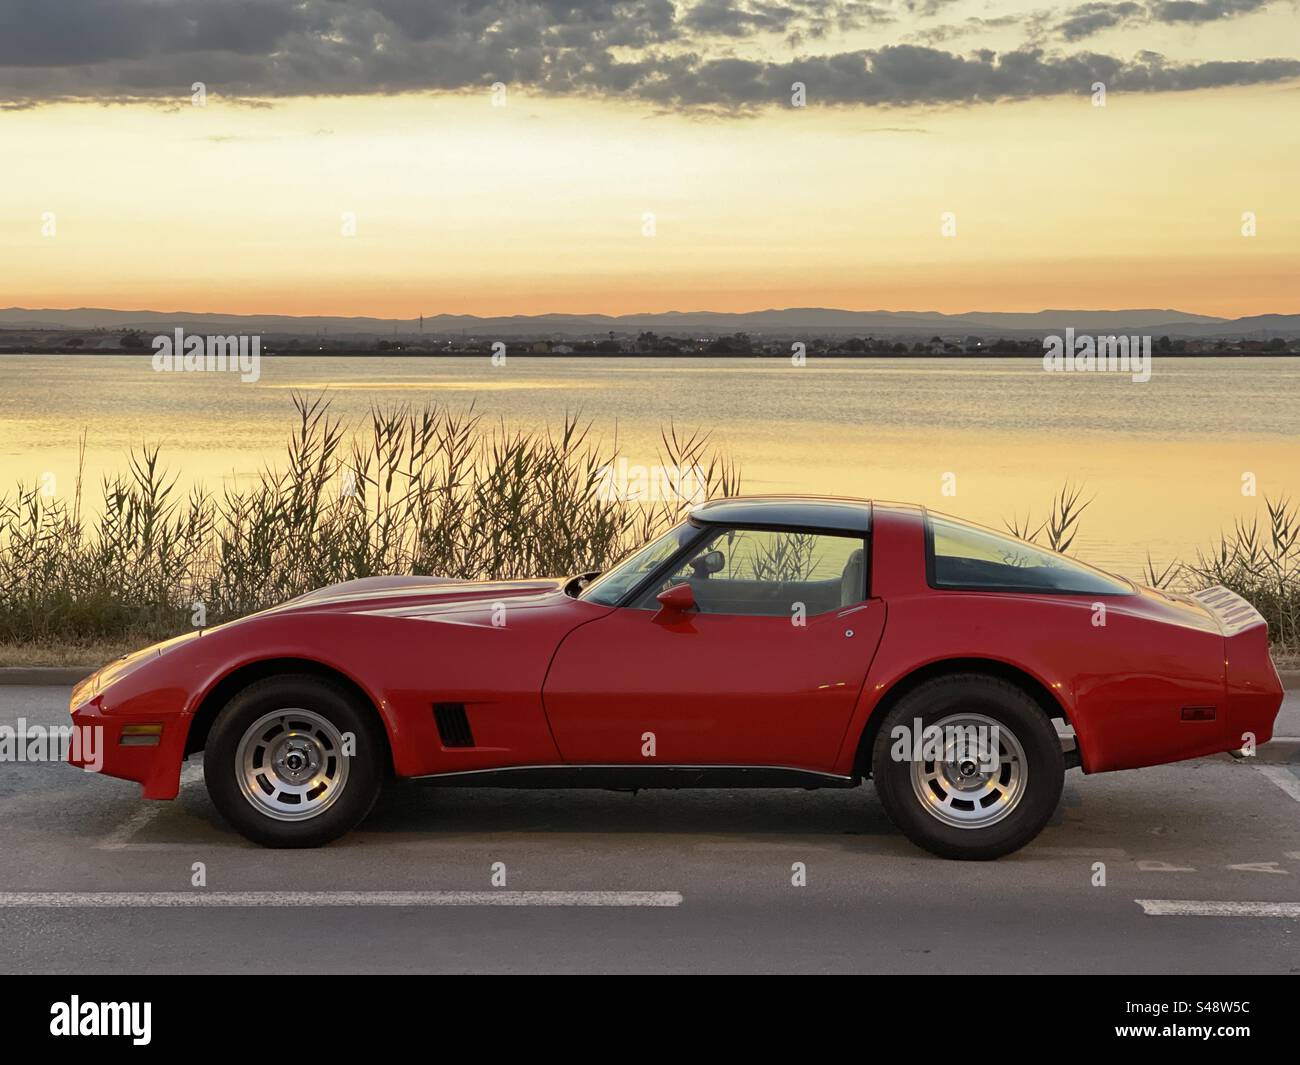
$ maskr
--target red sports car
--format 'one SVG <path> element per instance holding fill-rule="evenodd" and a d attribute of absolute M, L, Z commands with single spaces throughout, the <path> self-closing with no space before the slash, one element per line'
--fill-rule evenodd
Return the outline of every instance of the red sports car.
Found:
<path fill-rule="evenodd" d="M 1067 767 L 1094 774 L 1208 755 L 1268 741 L 1283 696 L 1260 614 L 1221 587 L 1186 596 L 1151 590 L 1014 538 L 910 505 L 827 498 L 770 497 L 714 500 L 607 572 L 556 579 L 474 583 L 427 577 L 366 578 L 315 591 L 277 607 L 128 655 L 79 684 L 71 698 L 75 724 L 102 728 L 103 773 L 141 782 L 146 799 L 174 798 L 184 758 L 203 750 L 206 784 L 217 809 L 247 838 L 269 846 L 315 846 L 334 840 L 362 821 L 390 776 L 445 786 L 552 787 L 853 787 L 870 776 L 891 819 L 915 842 L 944 857 L 986 859 L 1009 853 L 1036 837 L 1057 806 Z"/>

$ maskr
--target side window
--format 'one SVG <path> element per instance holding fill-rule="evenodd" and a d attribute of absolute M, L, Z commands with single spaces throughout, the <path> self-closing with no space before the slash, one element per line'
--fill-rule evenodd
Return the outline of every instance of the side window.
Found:
<path fill-rule="evenodd" d="M 1017 539 L 947 518 L 929 516 L 930 583 L 933 587 L 956 590 L 975 590 L 1122 595 L 1133 594 L 1133 589 L 1126 581 L 1066 557 Z"/>
<path fill-rule="evenodd" d="M 689 582 L 700 613 L 791 617 L 800 606 L 806 617 L 862 602 L 866 597 L 866 543 L 859 537 L 767 530 L 726 529 L 707 539 L 692 551 L 686 561 L 635 605 L 655 609 L 655 596 L 670 586 Z"/>

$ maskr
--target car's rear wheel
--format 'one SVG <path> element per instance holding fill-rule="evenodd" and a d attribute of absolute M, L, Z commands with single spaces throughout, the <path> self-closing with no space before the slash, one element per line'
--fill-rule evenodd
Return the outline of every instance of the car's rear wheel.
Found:
<path fill-rule="evenodd" d="M 383 784 L 385 743 L 371 711 L 340 686 L 311 675 L 280 675 L 257 681 L 234 696 L 217 717 L 205 745 L 204 772 L 208 791 L 219 812 L 246 838 L 269 847 L 314 847 L 333 841 L 355 827 L 371 810 Z"/>
<path fill-rule="evenodd" d="M 958 674 L 932 679 L 906 694 L 889 712 L 877 734 L 872 755 L 872 772 L 878 794 L 890 818 L 913 842 L 942 857 L 977 860 L 993 859 L 1017 850 L 1038 835 L 1056 809 L 1063 785 L 1064 761 L 1057 732 L 1036 701 L 1015 684 L 982 674 Z"/>

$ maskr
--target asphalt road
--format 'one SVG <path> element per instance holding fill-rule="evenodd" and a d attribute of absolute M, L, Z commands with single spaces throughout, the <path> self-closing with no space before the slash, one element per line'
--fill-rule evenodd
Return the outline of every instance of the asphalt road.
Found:
<path fill-rule="evenodd" d="M 1033 845 L 996 863 L 947 863 L 916 849 L 890 826 L 870 785 L 850 791 L 559 792 L 394 788 L 359 831 L 325 850 L 294 852 L 259 850 L 227 829 L 209 803 L 193 758 L 180 799 L 171 803 L 143 803 L 135 786 L 56 764 L 0 763 L 0 970 L 8 973 L 379 972 L 953 972 L 1300 973 L 1300 742 L 1276 742 L 1248 762 L 1225 756 L 1091 778 L 1071 770 L 1056 818 Z M 0 687 L 0 725 L 65 723 L 66 687 Z M 1277 735 L 1300 738 L 1300 693 L 1289 694 Z M 92 906 L 105 893 L 131 893 L 130 906 Z M 1171 901 L 1218 915 L 1163 915 Z M 792 885 L 794 862 L 806 866 L 807 886 Z M 206 887 L 192 886 L 194 863 L 204 863 Z M 1253 902 L 1290 916 L 1251 916 Z M 505 886 L 492 883 L 494 863 L 504 863 Z"/>

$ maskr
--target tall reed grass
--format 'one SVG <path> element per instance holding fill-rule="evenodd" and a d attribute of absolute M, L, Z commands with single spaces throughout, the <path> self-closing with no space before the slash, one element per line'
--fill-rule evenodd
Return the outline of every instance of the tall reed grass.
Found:
<path fill-rule="evenodd" d="M 1300 654 L 1300 510 L 1290 499 L 1265 499 L 1266 520 L 1262 529 L 1258 515 L 1247 521 L 1238 520 L 1230 533 L 1221 534 L 1218 543 L 1198 553 L 1196 560 L 1184 566 L 1186 580 L 1199 586 L 1221 584 L 1250 601 L 1268 621 L 1271 638 L 1275 644 L 1292 654 Z"/>
<path fill-rule="evenodd" d="M 571 415 L 555 430 L 529 431 L 437 405 L 373 409 L 365 423 L 350 430 L 331 412 L 328 400 L 294 395 L 296 419 L 283 466 L 265 469 L 253 489 L 181 493 L 154 446 L 131 453 L 126 473 L 102 483 L 102 504 L 93 519 L 83 516 L 81 478 L 72 499 L 47 498 L 33 485 L 0 498 L 0 643 L 104 640 L 128 633 L 159 638 L 187 630 L 200 610 L 209 625 L 274 604 L 317 587 L 365 576 L 402 573 L 486 579 L 569 574 L 601 568 L 679 520 L 691 501 L 667 493 L 648 501 L 609 492 L 603 470 L 617 463 L 620 449 L 593 436 L 590 425 Z M 660 466 L 692 470 L 694 495 L 712 498 L 738 492 L 740 472 L 701 432 L 681 433 L 672 425 L 661 433 Z"/>
<path fill-rule="evenodd" d="M 571 415 L 555 430 L 529 431 L 438 405 L 375 408 L 360 426 L 346 427 L 323 397 L 293 396 L 296 419 L 283 465 L 264 469 L 252 489 L 181 493 L 154 446 L 131 452 L 125 473 L 104 480 L 94 517 L 84 515 L 80 477 L 71 498 L 48 498 L 34 485 L 0 497 L 0 644 L 79 643 L 172 636 L 199 623 L 215 624 L 332 583 L 378 574 L 434 574 L 469 579 L 503 579 L 599 570 L 681 519 L 691 500 L 662 491 L 649 501 L 608 492 L 607 470 L 619 463 L 619 447 L 593 436 L 590 425 Z M 1240 521 L 1192 561 L 1158 565 L 1149 558 L 1140 583 L 1175 590 L 1221 583 L 1252 602 L 1267 619 L 1275 646 L 1287 654 L 1300 654 L 1300 508 L 1284 498 L 1265 501 L 1267 520 Z M 695 497 L 714 498 L 739 492 L 739 468 L 701 432 L 681 433 L 672 425 L 662 432 L 658 465 L 688 471 Z M 1039 523 L 1014 518 L 1005 524 L 1013 534 L 1066 553 L 1073 544 L 1087 506 L 1081 487 L 1065 484 Z"/>

